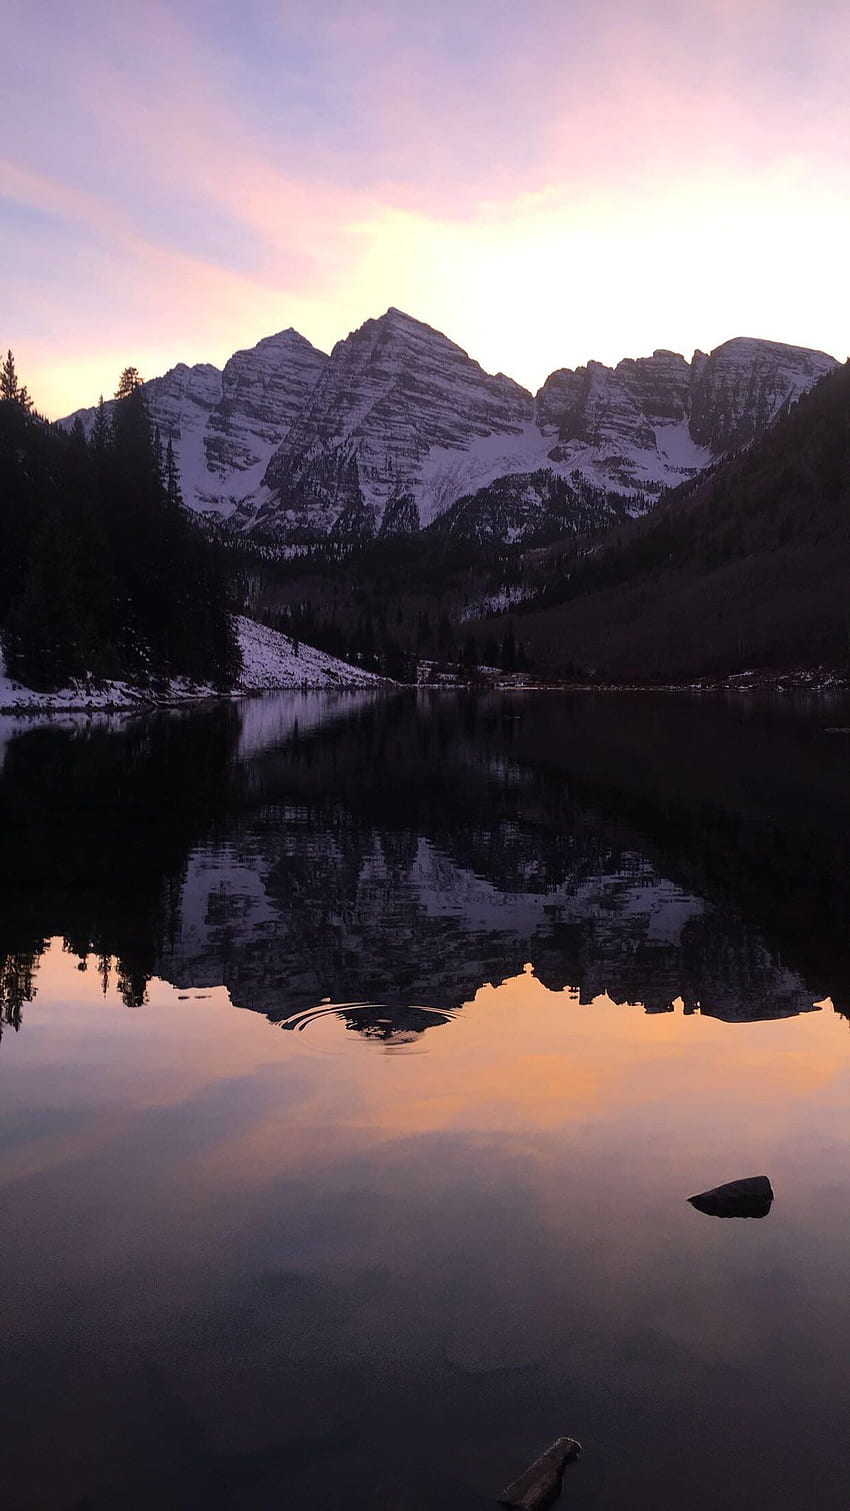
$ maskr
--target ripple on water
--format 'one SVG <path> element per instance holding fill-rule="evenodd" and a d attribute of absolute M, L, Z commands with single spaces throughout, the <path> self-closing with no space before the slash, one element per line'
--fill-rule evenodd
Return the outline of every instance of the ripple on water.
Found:
<path fill-rule="evenodd" d="M 311 1052 L 326 1054 L 346 1053 L 357 1041 L 365 1047 L 376 1045 L 385 1050 L 403 1050 L 408 1053 L 424 1051 L 423 1036 L 427 1030 L 453 1021 L 457 1014 L 453 1011 L 414 1005 L 390 1006 L 385 1003 L 363 1002 L 333 1002 L 325 998 L 320 1004 L 293 1014 L 278 1023 L 281 1028 L 301 1034 L 309 1029 L 308 1042 Z M 313 1032 L 328 1026 L 329 1022 L 342 1026 L 344 1033 Z"/>

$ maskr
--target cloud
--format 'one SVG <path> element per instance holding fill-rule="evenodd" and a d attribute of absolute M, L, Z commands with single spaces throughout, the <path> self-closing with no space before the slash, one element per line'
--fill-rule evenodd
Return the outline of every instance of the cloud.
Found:
<path fill-rule="evenodd" d="M 6 32 L 17 63 L 2 102 L 4 152 L 0 186 L 8 205 L 0 240 L 8 307 L 0 307 L 0 340 L 14 345 L 28 381 L 47 408 L 68 408 L 97 396 L 87 387 L 96 372 L 102 387 L 133 354 L 146 371 L 182 359 L 223 361 L 233 348 L 291 323 L 323 347 L 392 302 L 444 329 L 481 360 L 535 386 L 551 367 L 668 346 L 709 345 L 743 330 L 844 350 L 850 343 L 841 262 L 847 251 L 850 29 L 843 6 L 814 0 L 804 14 L 782 0 L 701 0 L 677 9 L 653 0 L 600 0 L 592 7 L 540 0 L 533 13 L 515 0 L 433 0 L 428 7 L 396 0 L 254 2 L 238 11 L 218 0 L 156 0 L 135 9 L 93 1 L 84 10 L 9 0 Z M 816 248 L 818 277 L 805 276 Z"/>

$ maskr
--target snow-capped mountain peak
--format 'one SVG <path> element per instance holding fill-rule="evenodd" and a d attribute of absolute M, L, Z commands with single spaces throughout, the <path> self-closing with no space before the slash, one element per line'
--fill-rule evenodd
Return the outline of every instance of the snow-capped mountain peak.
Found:
<path fill-rule="evenodd" d="M 596 360 L 552 372 L 535 397 L 503 373 L 490 374 L 440 331 L 392 306 L 336 343 L 328 358 L 291 327 L 234 354 L 220 372 L 209 364 L 179 365 L 146 385 L 153 420 L 174 445 L 187 504 L 231 517 L 233 526 L 285 543 L 333 538 L 348 542 L 433 526 L 481 538 L 521 538 L 544 527 L 557 494 L 559 523 L 573 510 L 587 529 L 597 496 L 606 518 L 644 509 L 655 496 L 752 440 L 836 363 L 827 353 L 746 337 L 733 338 L 708 353 L 696 350 L 691 360 L 665 348 L 609 366 Z M 92 410 L 80 412 L 87 426 L 94 419 Z"/>

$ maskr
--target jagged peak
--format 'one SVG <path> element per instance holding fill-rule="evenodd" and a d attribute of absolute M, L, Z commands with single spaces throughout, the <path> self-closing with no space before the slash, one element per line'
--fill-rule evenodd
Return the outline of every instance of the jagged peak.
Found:
<path fill-rule="evenodd" d="M 144 383 L 161 381 L 175 374 L 191 373 L 204 374 L 212 374 L 220 376 L 221 370 L 212 363 L 202 362 L 190 364 L 180 361 L 175 364 L 163 374 L 147 379 Z"/>
<path fill-rule="evenodd" d="M 389 306 L 384 315 L 377 318 L 398 320 L 425 330 L 431 331 L 435 329 L 424 322 L 395 306 Z M 437 335 L 443 333 L 434 331 Z"/>
<path fill-rule="evenodd" d="M 327 355 L 316 347 L 305 337 L 293 327 L 289 327 L 260 339 L 253 346 L 239 349 L 232 356 L 241 356 L 255 352 L 280 347 L 316 352 L 323 356 Z"/>
<path fill-rule="evenodd" d="M 331 356 L 335 357 L 349 348 L 349 343 L 360 345 L 371 340 L 379 344 L 382 348 L 396 340 L 403 354 L 408 348 L 413 357 L 424 342 L 464 360 L 486 380 L 495 380 L 509 385 L 530 399 L 530 392 L 508 375 L 501 372 L 491 374 L 466 350 L 441 331 L 391 305 L 381 316 L 371 317 L 334 347 Z"/>
<path fill-rule="evenodd" d="M 459 351 L 464 351 L 443 332 L 394 306 L 390 306 L 383 314 L 369 318 L 353 331 L 349 336 L 357 336 L 363 333 L 369 333 L 375 329 L 414 333 L 434 338 Z"/>

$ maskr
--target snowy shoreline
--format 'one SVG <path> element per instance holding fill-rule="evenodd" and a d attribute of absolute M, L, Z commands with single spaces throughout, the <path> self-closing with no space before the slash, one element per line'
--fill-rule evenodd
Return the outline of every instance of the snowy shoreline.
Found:
<path fill-rule="evenodd" d="M 241 697 L 268 691 L 337 690 L 391 687 L 396 684 L 302 643 L 297 649 L 290 638 L 244 616 L 237 616 L 236 625 L 244 665 L 236 686 L 227 692 L 179 678 L 160 684 L 158 688 L 143 688 L 120 680 L 103 683 L 79 682 L 51 692 L 38 692 L 8 678 L 0 662 L 0 713 L 26 715 L 73 713 L 127 713 L 190 705 L 222 698 Z"/>
<path fill-rule="evenodd" d="M 498 668 L 480 668 L 477 677 L 438 675 L 433 682 L 426 676 L 431 663 L 422 663 L 416 684 L 400 684 L 345 662 L 303 643 L 296 648 L 290 637 L 240 615 L 236 622 L 244 668 L 235 687 L 227 691 L 177 678 L 154 689 L 123 682 L 78 683 L 51 693 L 39 693 L 9 679 L 0 661 L 0 714 L 26 716 L 40 715 L 142 713 L 159 709 L 185 707 L 222 699 L 239 699 L 274 691 L 320 691 L 391 690 L 406 685 L 430 692 L 470 690 L 487 691 L 594 693 L 634 693 L 749 694 L 762 692 L 847 695 L 848 674 L 835 668 L 755 669 L 733 674 L 656 682 L 621 680 L 548 681 L 529 674 L 500 672 Z"/>

